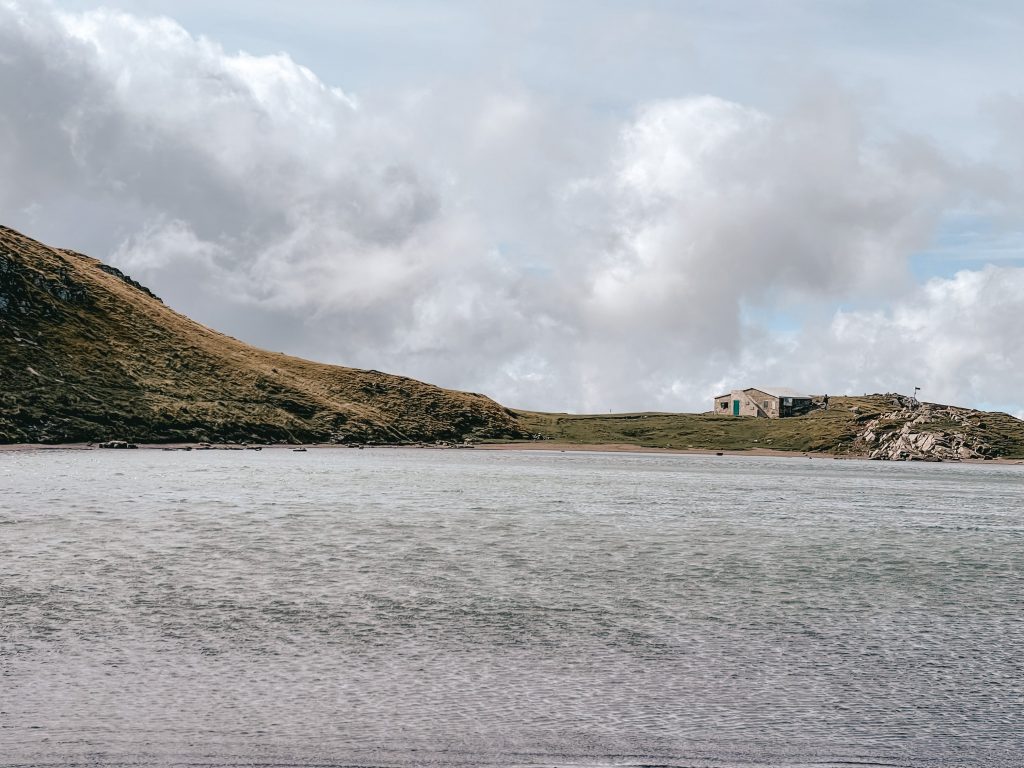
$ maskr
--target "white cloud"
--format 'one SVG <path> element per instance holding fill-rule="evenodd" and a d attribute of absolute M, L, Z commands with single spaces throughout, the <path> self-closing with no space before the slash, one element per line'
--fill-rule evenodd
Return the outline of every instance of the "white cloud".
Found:
<path fill-rule="evenodd" d="M 247 341 L 335 362 L 385 369 L 490 394 L 511 405 L 579 410 L 704 408 L 714 390 L 754 380 L 834 391 L 885 388 L 896 378 L 975 402 L 1000 402 L 1020 321 L 997 323 L 1000 314 L 1021 309 L 980 270 L 916 288 L 906 266 L 910 253 L 928 244 L 944 211 L 999 189 L 998 174 L 951 161 L 922 139 L 868 128 L 859 98 L 831 82 L 811 87 L 790 108 L 772 112 L 711 96 L 658 99 L 639 104 L 627 119 L 560 103 L 508 77 L 467 79 L 394 96 L 344 93 L 286 55 L 237 55 L 165 18 L 142 18 L 109 10 L 66 15 L 44 5 L 0 2 L 0 99 L 25 108 L 0 113 L 0 208 L 5 222 L 53 242 L 108 258 L 150 286 L 176 308 Z M 857 307 L 892 302 L 892 310 L 839 312 L 832 321 L 783 333 L 770 325 L 773 314 L 828 319 L 838 301 Z M 1015 284 L 1012 268 L 998 280 Z"/>
<path fill-rule="evenodd" d="M 185 221 L 159 218 L 146 223 L 141 230 L 122 242 L 111 258 L 129 270 L 139 273 L 179 266 L 190 261 L 195 261 L 210 269 L 214 269 L 217 258 L 222 256 L 224 251 L 222 246 L 200 240 Z"/>
<path fill-rule="evenodd" d="M 730 377 L 772 382 L 786 379 L 796 359 L 801 383 L 813 385 L 816 391 L 837 394 L 896 392 L 911 394 L 916 386 L 922 387 L 921 397 L 929 401 L 1004 410 L 1020 417 L 1024 414 L 1018 393 L 1024 390 L 1024 368 L 1021 364 L 1020 338 L 1024 338 L 1024 268 L 988 266 L 978 270 L 964 270 L 949 278 L 934 278 L 883 309 L 835 311 L 829 322 L 807 327 L 787 340 L 769 336 L 758 339 L 759 353 L 737 363 L 730 371 Z"/>
<path fill-rule="evenodd" d="M 984 403 L 1002 408 L 1019 408 L 1019 392 L 1024 391 L 1021 341 L 1024 337 L 1024 268 L 988 266 L 979 270 L 962 271 L 948 279 L 936 278 L 886 311 L 836 313 L 822 352 L 831 363 L 833 380 L 839 385 L 840 376 L 846 377 L 848 391 L 878 388 L 885 379 L 909 392 L 913 386 L 923 386 L 926 399 L 951 403 Z M 858 351 L 869 358 L 854 366 L 849 363 Z"/>
<path fill-rule="evenodd" d="M 769 346 L 790 365 L 781 381 L 801 378 L 808 362 L 799 348 L 786 351 L 743 322 L 744 306 L 755 303 L 779 310 L 783 301 L 797 306 L 873 296 L 895 297 L 911 283 L 905 267 L 908 254 L 926 243 L 943 208 L 954 199 L 958 172 L 937 156 L 907 141 L 887 145 L 867 141 L 860 131 L 856 112 L 828 93 L 785 115 L 773 116 L 713 97 L 663 101 L 645 106 L 623 132 L 607 172 L 576 187 L 592 209 L 605 216 L 605 225 L 586 243 L 571 266 L 579 272 L 582 291 L 579 322 L 604 392 L 621 402 L 634 392 L 643 394 L 634 400 L 665 408 L 683 399 L 689 407 L 701 407 L 703 396 L 721 385 L 723 369 L 733 371 L 738 380 L 760 366 Z"/>

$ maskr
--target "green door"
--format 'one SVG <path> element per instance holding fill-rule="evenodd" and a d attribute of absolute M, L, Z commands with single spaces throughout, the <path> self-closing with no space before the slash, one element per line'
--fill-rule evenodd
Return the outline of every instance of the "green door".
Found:
<path fill-rule="evenodd" d="M 733 416 L 740 416 L 740 400 L 733 400 Z"/>

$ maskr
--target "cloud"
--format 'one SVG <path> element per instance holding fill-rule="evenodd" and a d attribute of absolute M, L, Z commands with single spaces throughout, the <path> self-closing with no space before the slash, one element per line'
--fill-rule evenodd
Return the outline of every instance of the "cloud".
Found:
<path fill-rule="evenodd" d="M 209 269 L 214 269 L 217 259 L 223 256 L 223 248 L 216 244 L 200 240 L 185 221 L 178 220 L 155 219 L 149 221 L 141 230 L 122 242 L 111 258 L 131 270 L 140 273 L 181 266 L 191 261 L 197 262 Z"/>
<path fill-rule="evenodd" d="M 423 179 L 385 122 L 363 115 L 351 97 L 327 85 L 286 56 L 227 55 L 214 41 L 193 37 L 169 18 L 142 19 L 108 10 L 72 15 L 8 4 L 2 7 L 4 46 L 18 66 L 3 83 L 9 104 L 39 93 L 26 116 L 7 112 L 3 127 L 13 138 L 3 159 L 18 164 L 5 178 L 6 210 L 18 207 L 45 221 L 57 218 L 54 201 L 68 200 L 62 211 L 81 201 L 110 228 L 123 233 L 120 243 L 101 242 L 101 253 L 159 283 L 165 274 L 186 272 L 216 295 L 205 298 L 303 311 L 349 305 L 356 309 L 401 296 L 421 277 L 422 265 L 416 252 L 435 231 L 439 200 L 431 180 Z M 74 232 L 63 235 L 72 242 L 81 241 Z"/>
<path fill-rule="evenodd" d="M 908 392 L 917 385 L 924 386 L 924 397 L 941 402 L 982 404 L 1022 412 L 1016 393 L 1024 390 L 1024 369 L 1021 365 L 1021 340 L 1024 336 L 1024 268 L 988 266 L 977 270 L 961 271 L 950 279 L 935 278 L 886 311 L 836 313 L 828 333 L 833 374 L 843 371 L 849 391 L 880 389 L 886 380 Z M 857 360 L 853 353 L 859 352 L 863 359 Z"/>
<path fill-rule="evenodd" d="M 314 358 L 404 373 L 451 386 L 486 392 L 513 406 L 576 410 L 704 408 L 715 390 L 755 381 L 837 391 L 913 377 L 916 384 L 977 402 L 1003 402 L 996 379 L 1013 360 L 1009 325 L 995 322 L 999 312 L 1019 309 L 980 270 L 918 287 L 907 269 L 909 255 L 928 244 L 948 210 L 990 199 L 1000 175 L 949 158 L 925 139 L 878 129 L 857 97 L 829 80 L 810 87 L 787 108 L 772 112 L 709 95 L 649 100 L 620 115 L 568 105 L 508 77 L 470 77 L 398 94 L 353 94 L 327 83 L 288 56 L 233 53 L 166 18 L 146 18 L 104 10 L 69 15 L 46 5 L 0 2 L 0 99 L 25 108 L 0 113 L 0 208 L 4 222 L 52 242 L 109 259 L 149 285 L 173 307 L 249 342 Z M 915 329 L 911 317 L 922 317 L 943 332 Z M 956 307 L 958 322 L 942 325 L 943 307 Z M 978 332 L 978 355 L 966 353 L 972 332 Z M 779 316 L 792 319 L 798 329 L 776 327 Z"/>
<path fill-rule="evenodd" d="M 607 366 L 620 393 L 641 390 L 647 402 L 667 406 L 683 396 L 695 407 L 697 391 L 707 395 L 724 371 L 758 350 L 758 330 L 746 327 L 744 308 L 755 304 L 770 310 L 876 296 L 894 296 L 909 285 L 906 256 L 926 244 L 943 209 L 955 199 L 956 169 L 932 151 L 904 140 L 886 144 L 866 140 L 855 110 L 832 94 L 823 94 L 778 117 L 713 97 L 668 100 L 646 105 L 623 131 L 606 173 L 576 185 L 581 207 L 601 212 L 604 224 L 581 250 L 571 267 L 584 277 L 579 321 L 594 357 Z M 801 376 L 801 351 L 793 350 L 790 379 Z"/>
<path fill-rule="evenodd" d="M 884 309 L 836 311 L 827 324 L 807 328 L 783 342 L 776 338 L 763 339 L 765 354 L 748 361 L 744 374 L 775 382 L 785 376 L 791 357 L 799 358 L 805 380 L 819 383 L 819 389 L 836 394 L 854 394 L 895 391 L 910 394 L 916 386 L 922 387 L 921 397 L 930 401 L 999 409 L 1024 417 L 1017 393 L 1024 389 L 1024 369 L 1021 365 L 1020 339 L 1024 333 L 1024 268 L 989 265 L 977 270 L 963 270 L 948 278 L 933 278 Z"/>

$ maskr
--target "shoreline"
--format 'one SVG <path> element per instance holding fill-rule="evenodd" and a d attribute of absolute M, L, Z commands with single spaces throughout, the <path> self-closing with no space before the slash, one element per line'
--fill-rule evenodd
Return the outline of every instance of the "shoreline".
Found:
<path fill-rule="evenodd" d="M 532 442 L 497 443 L 479 444 L 473 447 L 479 450 L 510 451 L 582 452 L 629 453 L 685 455 L 740 456 L 845 459 L 866 459 L 866 456 L 839 456 L 831 454 L 761 448 L 742 449 L 668 448 L 621 443 L 571 443 L 555 441 L 534 441 Z"/>
<path fill-rule="evenodd" d="M 494 443 L 475 445 L 477 450 L 513 450 L 559 452 L 590 452 L 725 456 L 732 457 L 758 457 L 799 458 L 847 461 L 854 460 L 873 462 L 867 455 L 836 454 L 761 448 L 737 449 L 661 448 L 620 443 L 600 444 L 584 444 L 543 441 L 543 444 L 520 443 Z M 1024 459 L 998 457 L 991 459 L 962 459 L 958 461 L 899 461 L 879 460 L 878 463 L 912 463 L 979 464 L 1024 465 Z"/>
<path fill-rule="evenodd" d="M 194 443 L 136 443 L 136 449 L 150 451 L 243 451 L 282 450 L 295 451 L 300 448 L 308 450 L 364 449 L 375 450 L 388 449 L 510 451 L 649 454 L 748 457 L 800 458 L 845 461 L 849 460 L 872 461 L 867 455 L 834 454 L 762 448 L 738 449 L 666 448 L 625 443 L 571 443 L 556 441 L 518 441 L 520 442 L 443 445 L 418 444 L 370 445 L 319 443 L 293 444 L 213 444 L 208 447 L 199 447 Z M 127 449 L 102 449 L 94 444 L 82 443 L 48 444 L 19 443 L 15 444 L 0 444 L 0 453 L 60 451 L 86 451 L 101 450 L 108 452 Z M 1024 459 L 998 457 L 991 459 L 963 459 L 959 461 L 923 462 L 883 461 L 879 463 L 940 463 L 953 464 L 1024 465 Z"/>

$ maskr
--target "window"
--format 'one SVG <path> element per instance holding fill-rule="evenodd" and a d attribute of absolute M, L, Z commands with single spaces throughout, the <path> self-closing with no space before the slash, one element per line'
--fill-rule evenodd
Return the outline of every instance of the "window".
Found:
<path fill-rule="evenodd" d="M 726 410 L 728 409 L 728 403 L 727 401 L 723 401 L 720 405 L 721 409 Z"/>

